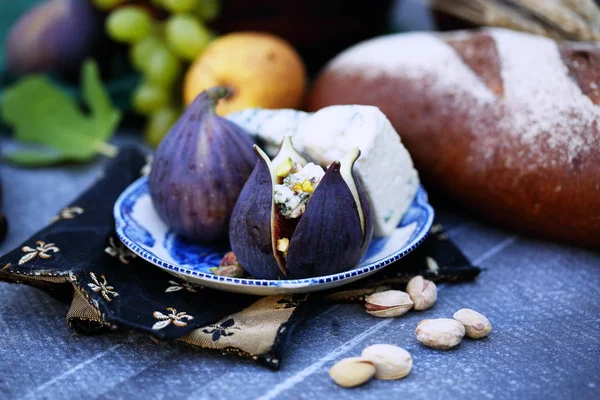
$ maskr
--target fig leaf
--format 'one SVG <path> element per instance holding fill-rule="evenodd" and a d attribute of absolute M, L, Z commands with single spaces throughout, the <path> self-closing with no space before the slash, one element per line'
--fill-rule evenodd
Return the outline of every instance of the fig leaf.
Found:
<path fill-rule="evenodd" d="M 33 154 L 36 152 L 19 150 L 14 153 L 8 153 L 4 158 L 9 161 L 23 165 L 36 166 L 50 165 L 66 161 L 88 161 L 98 153 L 110 156 L 115 156 L 117 149 L 106 141 L 113 135 L 121 116 L 120 111 L 112 106 L 107 92 L 102 85 L 96 65 L 93 61 L 87 61 L 82 68 L 82 94 L 90 111 L 88 116 L 79 108 L 76 101 L 65 93 L 44 76 L 31 76 L 22 79 L 5 92 L 2 107 L 2 119 L 13 128 L 15 140 L 25 143 L 36 143 L 54 148 L 56 154 Z"/>
<path fill-rule="evenodd" d="M 109 139 L 115 131 L 119 123 L 121 116 L 121 112 L 112 105 L 110 97 L 107 90 L 102 84 L 96 62 L 89 61 L 83 64 L 81 77 L 82 85 L 82 94 L 87 104 L 96 123 L 96 128 L 93 132 L 97 138 L 104 141 Z"/>

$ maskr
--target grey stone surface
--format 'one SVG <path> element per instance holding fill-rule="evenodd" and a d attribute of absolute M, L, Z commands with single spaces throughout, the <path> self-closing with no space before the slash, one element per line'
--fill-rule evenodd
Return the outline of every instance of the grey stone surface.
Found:
<path fill-rule="evenodd" d="M 155 344 L 144 335 L 124 333 L 85 337 L 74 334 L 64 321 L 68 307 L 29 287 L 0 283 L 0 398 L 62 399 L 79 398 L 131 399 L 136 398 L 242 398 L 275 399 L 364 398 L 368 399 L 399 398 L 431 399 L 600 398 L 600 254 L 580 249 L 525 238 L 490 227 L 462 213 L 451 210 L 439 212 L 451 236 L 471 260 L 485 269 L 475 283 L 455 285 L 441 284 L 437 305 L 432 310 L 412 312 L 398 319 L 380 319 L 367 315 L 360 305 L 324 305 L 293 334 L 281 371 L 273 372 L 249 362 L 211 352 L 197 350 L 181 344 Z M 1 255 L 43 226 L 62 207 L 93 182 L 98 173 L 98 162 L 90 165 L 28 170 L 4 166 L 0 170 L 5 192 L 5 210 L 11 225 L 10 236 L 0 248 Z M 373 381 L 362 387 L 350 390 L 338 388 L 328 377 L 327 370 L 337 359 L 358 354 L 368 345 L 380 342 L 400 345 L 410 351 L 414 359 L 414 369 L 407 378 L 397 381 Z M 422 347 L 414 337 L 414 328 L 422 318 L 449 317 L 461 307 L 471 307 L 488 316 L 495 329 L 489 338 L 477 341 L 465 339 L 455 350 L 441 351 Z"/>

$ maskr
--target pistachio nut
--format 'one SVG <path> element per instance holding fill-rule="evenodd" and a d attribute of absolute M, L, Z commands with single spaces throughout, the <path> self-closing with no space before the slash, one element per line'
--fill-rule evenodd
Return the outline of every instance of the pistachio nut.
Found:
<path fill-rule="evenodd" d="M 225 254 L 218 267 L 209 268 L 211 272 L 216 275 L 230 277 L 243 277 L 246 273 L 239 263 L 234 253 L 231 251 Z"/>
<path fill-rule="evenodd" d="M 213 267 L 208 270 L 215 275 L 227 277 L 242 278 L 245 274 L 245 272 L 241 266 L 237 265 L 230 265 L 224 266 Z"/>
<path fill-rule="evenodd" d="M 437 319 L 427 319 L 420 322 L 417 327 L 415 332 L 418 341 L 427 346 L 438 349 L 448 349 L 454 347 L 460 343 L 465 334 L 465 328 L 461 323 L 453 319 L 443 318 Z"/>
<path fill-rule="evenodd" d="M 415 276 L 407 283 L 406 291 L 414 303 L 414 310 L 421 311 L 431 308 L 435 303 L 437 299 L 437 289 L 435 283 L 425 279 L 421 276 Z"/>
<path fill-rule="evenodd" d="M 375 366 L 376 370 L 375 377 L 382 380 L 391 380 L 403 378 L 409 374 L 412 368 L 413 362 L 410 353 L 404 349 L 397 346 L 386 344 L 375 344 L 364 349 L 361 356 L 371 361 Z"/>
<path fill-rule="evenodd" d="M 362 357 L 351 357 L 340 360 L 328 370 L 330 376 L 337 385 L 344 387 L 354 387 L 364 384 L 374 376 L 376 372 L 376 368 L 372 361 Z"/>
<path fill-rule="evenodd" d="M 466 336 L 473 339 L 479 339 L 488 336 L 492 330 L 492 326 L 488 318 L 472 309 L 464 308 L 454 313 L 453 318 L 464 326 L 466 332 Z"/>
<path fill-rule="evenodd" d="M 379 317 L 395 317 L 403 315 L 409 311 L 413 306 L 413 302 L 408 294 L 404 292 L 396 290 L 388 290 L 381 292 L 377 292 L 365 297 L 365 304 L 367 313 Z"/>

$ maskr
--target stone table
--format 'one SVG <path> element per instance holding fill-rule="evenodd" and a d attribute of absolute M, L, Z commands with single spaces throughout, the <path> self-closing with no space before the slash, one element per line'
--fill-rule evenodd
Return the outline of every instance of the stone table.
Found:
<path fill-rule="evenodd" d="M 476 282 L 456 285 L 441 284 L 436 307 L 424 312 L 413 312 L 397 319 L 378 319 L 365 313 L 361 304 L 325 305 L 294 332 L 280 372 L 273 372 L 250 362 L 212 352 L 200 351 L 181 344 L 154 344 L 147 336 L 133 333 L 118 333 L 87 337 L 74 334 L 64 321 L 68 307 L 40 291 L 25 286 L 0 283 L 0 399 L 25 398 L 104 398 L 108 399 L 165 398 L 348 399 L 431 399 L 600 398 L 600 253 L 536 240 L 499 230 L 456 210 L 437 210 L 450 236 L 473 262 L 485 269 Z M 89 165 L 28 170 L 5 166 L 0 169 L 5 191 L 5 210 L 11 226 L 9 237 L 0 247 L 0 254 L 4 254 L 46 224 L 55 213 L 79 194 L 93 181 L 99 170 L 99 161 Z M 362 387 L 350 390 L 337 387 L 328 377 L 327 370 L 338 359 L 359 354 L 364 347 L 375 343 L 391 343 L 404 347 L 413 354 L 414 368 L 408 377 L 399 381 L 373 381 Z M 488 316 L 495 328 L 490 338 L 478 341 L 466 340 L 455 350 L 442 351 L 425 348 L 415 341 L 414 330 L 421 318 L 451 317 L 455 310 L 469 306 Z"/>

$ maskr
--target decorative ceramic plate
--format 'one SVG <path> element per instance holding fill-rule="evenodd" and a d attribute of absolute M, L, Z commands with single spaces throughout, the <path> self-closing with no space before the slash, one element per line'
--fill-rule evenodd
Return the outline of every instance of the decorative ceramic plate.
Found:
<path fill-rule="evenodd" d="M 341 273 L 304 279 L 290 280 L 270 280 L 222 277 L 211 273 L 210 268 L 217 266 L 225 253 L 229 251 L 228 244 L 214 245 L 200 245 L 188 242 L 174 234 L 164 223 L 155 211 L 150 198 L 146 177 L 142 177 L 130 185 L 119 197 L 114 207 L 117 235 L 126 246 L 139 256 L 170 273 L 194 284 L 226 291 L 259 295 L 268 295 L 307 292 L 328 289 L 350 283 L 372 274 L 406 255 L 418 246 L 426 238 L 433 221 L 434 211 L 428 203 L 426 191 L 421 187 L 402 221 L 392 235 L 384 238 L 374 238 L 360 264 L 353 269 Z"/>

